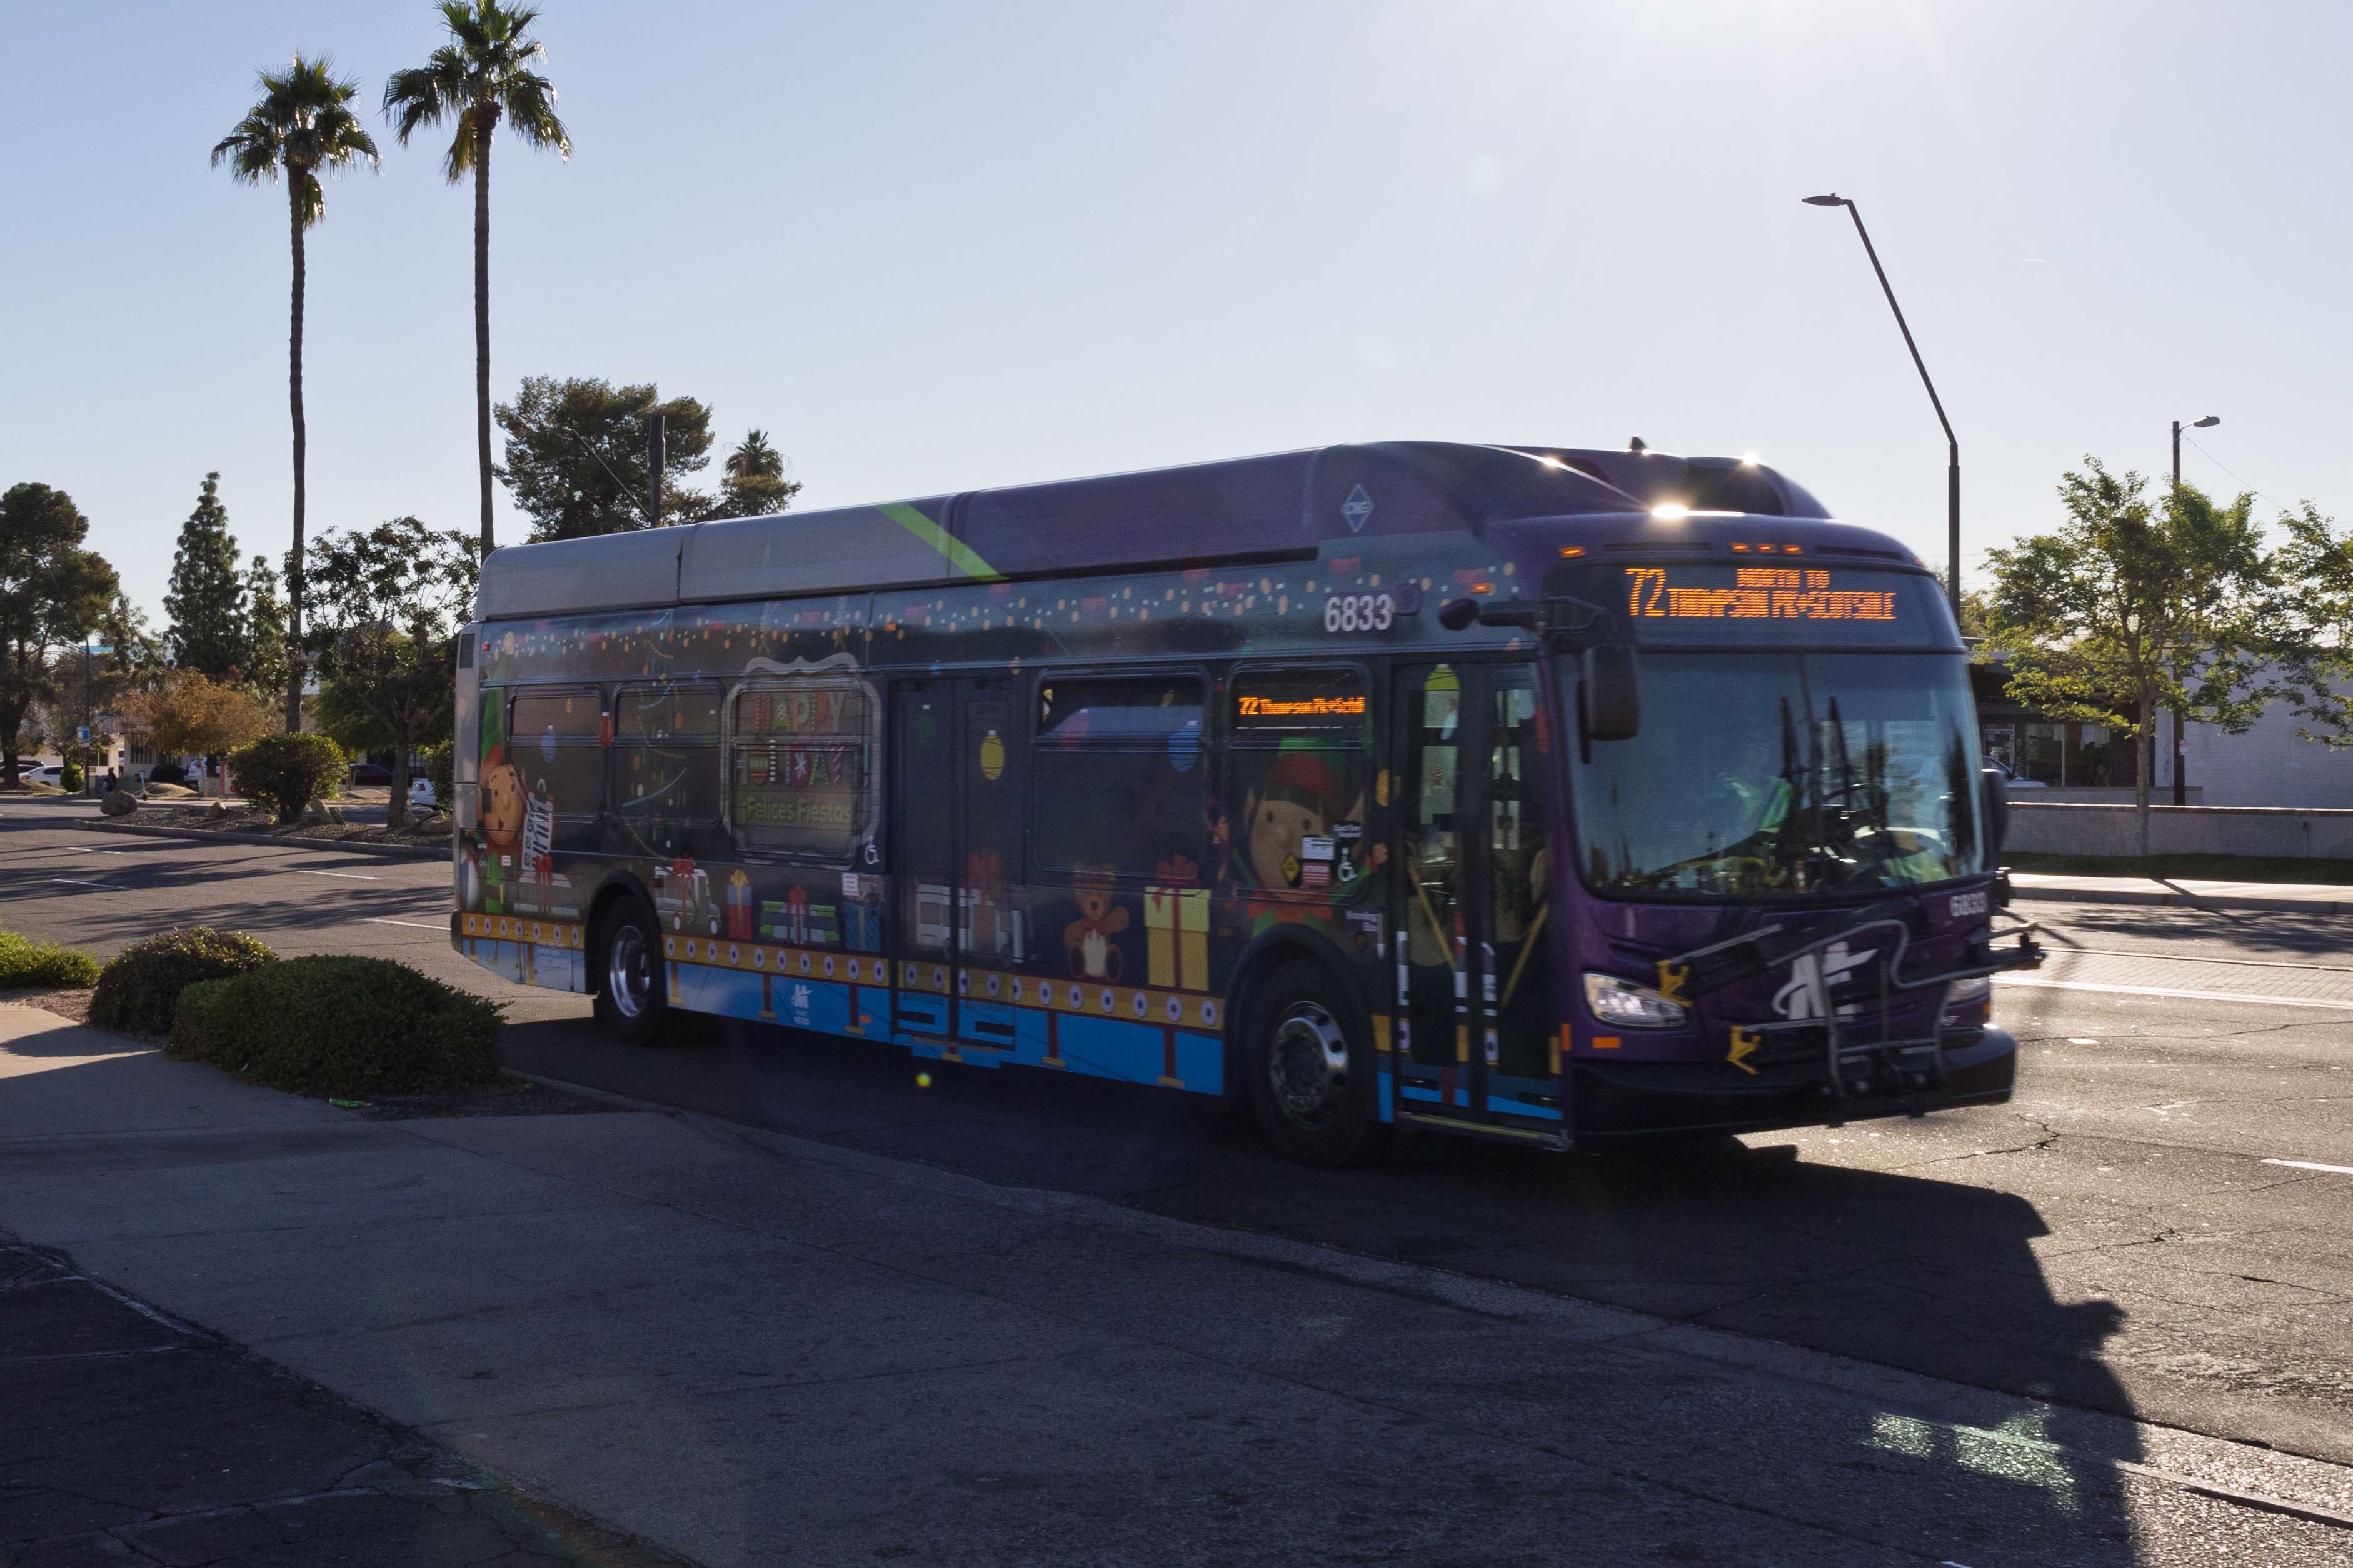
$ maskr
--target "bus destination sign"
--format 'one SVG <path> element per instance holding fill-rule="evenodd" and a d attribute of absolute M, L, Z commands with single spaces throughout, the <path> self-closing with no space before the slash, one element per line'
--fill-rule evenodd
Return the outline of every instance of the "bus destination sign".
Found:
<path fill-rule="evenodd" d="M 1685 572 L 1667 567 L 1633 567 L 1624 570 L 1630 617 L 1662 617 L 1677 620 L 1789 620 L 1811 622 L 1894 622 L 1899 618 L 1897 595 L 1893 588 L 1862 588 L 1834 585 L 1832 571 L 1817 568 L 1739 566 L 1730 584 L 1721 583 L 1721 569 Z"/>

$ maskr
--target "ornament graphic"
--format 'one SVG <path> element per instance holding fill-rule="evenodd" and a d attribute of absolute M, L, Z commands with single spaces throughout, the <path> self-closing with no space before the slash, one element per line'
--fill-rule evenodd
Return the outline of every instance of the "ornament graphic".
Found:
<path fill-rule="evenodd" d="M 991 728 L 979 744 L 978 763 L 983 778 L 994 783 L 1002 775 L 1006 762 L 1006 750 L 1002 740 L 995 730 Z"/>

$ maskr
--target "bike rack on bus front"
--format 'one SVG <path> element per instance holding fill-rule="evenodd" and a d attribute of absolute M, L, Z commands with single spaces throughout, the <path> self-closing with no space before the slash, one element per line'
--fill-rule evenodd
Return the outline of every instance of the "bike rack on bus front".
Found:
<path fill-rule="evenodd" d="M 1879 1083 L 1893 1086 L 1881 1097 L 1899 1099 L 1917 1114 L 1941 1098 L 1947 1033 L 1941 1002 L 1928 1037 L 1923 1039 L 1894 1040 L 1888 1023 L 1890 989 L 1906 993 L 2011 970 L 2040 967 L 2044 952 L 2032 940 L 2034 922 L 2025 921 L 1970 940 L 1957 968 L 1907 979 L 1901 973 L 1918 905 L 1907 896 L 1872 906 L 1849 921 L 1792 931 L 1775 924 L 1658 962 L 1660 990 L 1672 999 L 1690 1002 L 1863 932 L 1889 927 L 1897 933 L 1894 950 L 1878 963 L 1880 1037 L 1875 1042 L 1849 1047 L 1840 1005 L 1869 997 L 1853 981 L 1821 987 L 1822 1017 L 1732 1026 L 1733 1064 L 1753 1074 L 1755 1063 L 1801 1059 L 1804 1053 L 1763 1054 L 1765 1037 L 1821 1029 L 1828 1092 L 1839 1101 L 1870 1095 Z M 1853 1064 L 1878 1065 L 1859 1079 L 1851 1076 Z M 2018 947 L 1997 951 L 1995 942 L 2015 935 Z"/>

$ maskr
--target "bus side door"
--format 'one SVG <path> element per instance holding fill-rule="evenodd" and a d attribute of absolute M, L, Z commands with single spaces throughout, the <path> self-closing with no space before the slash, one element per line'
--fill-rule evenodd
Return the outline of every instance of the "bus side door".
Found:
<path fill-rule="evenodd" d="M 1012 1010 L 987 999 L 996 964 L 1019 962 L 1020 931 L 1008 892 L 1021 874 L 1021 831 L 1027 753 L 1015 727 L 1017 691 L 1010 679 L 941 679 L 896 684 L 892 692 L 892 805 L 896 858 L 892 947 L 896 957 L 894 1031 L 930 1044 L 1008 1048 L 1015 1043 Z"/>
<path fill-rule="evenodd" d="M 1558 1009 L 1552 981 L 1546 777 L 1535 669 L 1525 662 L 1401 666 L 1393 676 L 1398 889 L 1391 914 L 1398 1117 L 1540 1139 L 1556 1136 L 1564 1128 L 1557 1048 Z"/>

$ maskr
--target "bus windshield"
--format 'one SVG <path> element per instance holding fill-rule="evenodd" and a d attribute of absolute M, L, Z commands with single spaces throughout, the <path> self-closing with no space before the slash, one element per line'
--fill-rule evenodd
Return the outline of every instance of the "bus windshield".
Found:
<path fill-rule="evenodd" d="M 1981 829 L 1975 710 L 1963 659 L 1954 655 L 1820 651 L 1752 653 L 1647 650 L 1641 663 L 1641 732 L 1631 741 L 1590 741 L 1569 758 L 1579 868 L 1589 889 L 1607 897 L 1768 900 L 1903 889 L 1948 880 L 1985 870 L 1988 852 Z M 1577 736 L 1577 663 L 1562 668 L 1567 732 Z"/>

